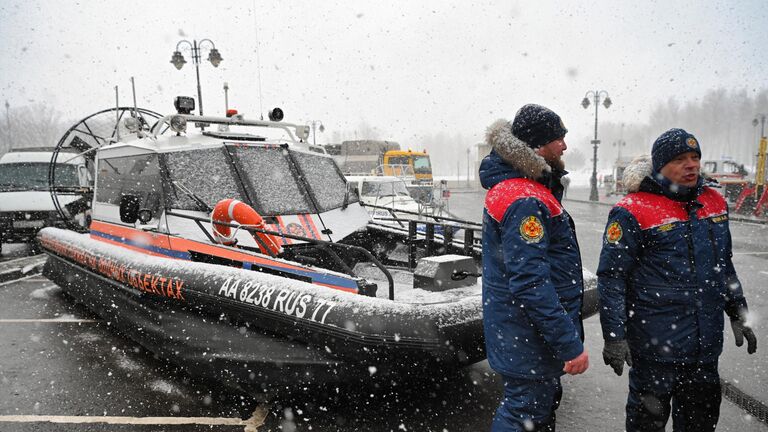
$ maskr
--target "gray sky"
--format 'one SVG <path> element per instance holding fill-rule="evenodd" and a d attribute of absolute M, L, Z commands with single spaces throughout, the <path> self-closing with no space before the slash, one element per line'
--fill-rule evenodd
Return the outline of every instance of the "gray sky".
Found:
<path fill-rule="evenodd" d="M 380 1 L 320 2 L 106 1 L 0 0 L 0 97 L 13 107 L 35 103 L 51 104 L 74 120 L 114 105 L 114 86 L 119 84 L 121 104 L 131 104 L 129 76 L 136 78 L 139 106 L 169 113 L 174 95 L 197 96 L 191 56 L 183 51 L 189 63 L 179 72 L 168 62 L 180 39 L 213 39 L 224 59 L 217 70 L 204 60 L 200 67 L 205 114 L 224 113 L 223 81 L 230 84 L 230 106 L 257 118 L 260 107 L 257 64 L 261 63 L 262 109 L 281 106 L 290 122 L 322 120 L 328 130 L 317 141 L 329 140 L 333 131 L 352 131 L 363 121 L 377 128 L 381 135 L 405 142 L 417 136 L 436 132 L 461 133 L 479 141 L 486 126 L 499 117 L 511 118 L 520 105 L 530 102 L 542 103 L 560 113 L 573 136 L 586 136 L 592 132 L 594 109 L 585 110 L 579 105 L 587 89 L 606 89 L 615 103 L 609 110 L 600 109 L 600 119 L 615 122 L 643 122 L 657 101 L 674 96 L 682 102 L 694 100 L 713 87 L 753 91 L 768 87 L 768 6 L 761 1 L 614 1 L 446 2 Z"/>

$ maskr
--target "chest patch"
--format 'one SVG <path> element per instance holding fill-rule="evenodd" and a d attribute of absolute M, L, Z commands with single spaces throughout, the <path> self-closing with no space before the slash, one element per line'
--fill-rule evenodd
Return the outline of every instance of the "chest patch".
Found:
<path fill-rule="evenodd" d="M 542 239 L 544 234 L 544 230 L 543 226 L 541 222 L 537 217 L 533 216 L 529 216 L 523 220 L 520 226 L 520 233 L 522 237 L 526 242 L 531 243 L 538 243 Z"/>
<path fill-rule="evenodd" d="M 619 222 L 615 221 L 608 226 L 606 233 L 606 241 L 609 243 L 614 244 L 618 243 L 621 239 L 623 235 L 623 231 Z"/>
<path fill-rule="evenodd" d="M 674 224 L 673 223 L 670 223 L 659 226 L 657 229 L 660 232 L 666 232 L 671 230 L 674 226 Z"/>
<path fill-rule="evenodd" d="M 714 223 L 721 223 L 728 220 L 728 215 L 724 214 L 725 215 L 715 216 L 717 217 L 712 217 L 711 220 Z"/>

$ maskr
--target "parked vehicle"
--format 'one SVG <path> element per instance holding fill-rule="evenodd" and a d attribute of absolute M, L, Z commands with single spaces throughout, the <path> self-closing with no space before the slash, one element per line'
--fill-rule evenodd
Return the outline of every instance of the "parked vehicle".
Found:
<path fill-rule="evenodd" d="M 611 174 L 605 176 L 603 182 L 604 182 L 607 196 L 614 195 L 625 195 L 627 192 L 626 188 L 624 184 L 623 176 L 625 168 L 628 166 L 632 159 L 633 158 L 622 158 L 615 161 Z"/>
<path fill-rule="evenodd" d="M 702 171 L 704 176 L 711 179 L 716 180 L 718 184 L 722 186 L 724 197 L 729 201 L 736 201 L 743 190 L 745 186 L 749 184 L 748 173 L 743 164 L 740 164 L 735 161 L 726 159 L 720 160 L 706 160 L 702 162 Z"/>
<path fill-rule="evenodd" d="M 0 247 L 4 243 L 32 242 L 40 229 L 47 226 L 65 226 L 51 198 L 51 188 L 49 184 L 49 171 L 53 148 L 26 148 L 13 150 L 0 157 Z M 73 210 L 73 218 L 82 225 L 87 224 L 88 210 L 85 206 L 79 206 L 83 201 L 83 193 L 92 183 L 92 179 L 86 167 L 86 160 L 74 150 L 65 153 L 55 167 L 55 182 L 53 187 L 62 193 L 61 204 Z"/>
<path fill-rule="evenodd" d="M 402 179 L 392 176 L 346 176 L 348 184 L 356 189 L 361 203 L 368 206 L 368 211 L 371 217 L 391 217 L 398 212 L 407 212 L 415 215 L 419 215 L 427 211 L 427 207 L 411 197 L 406 184 Z"/>

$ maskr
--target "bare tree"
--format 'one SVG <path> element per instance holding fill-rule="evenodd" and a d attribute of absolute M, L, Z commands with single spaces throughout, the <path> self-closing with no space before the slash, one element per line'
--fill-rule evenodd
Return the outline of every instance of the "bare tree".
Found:
<path fill-rule="evenodd" d="M 24 106 L 16 108 L 10 107 L 0 128 L 0 152 L 4 153 L 14 148 L 41 147 L 54 147 L 70 125 L 61 119 L 62 113 L 52 107 L 38 104 L 29 106 Z"/>

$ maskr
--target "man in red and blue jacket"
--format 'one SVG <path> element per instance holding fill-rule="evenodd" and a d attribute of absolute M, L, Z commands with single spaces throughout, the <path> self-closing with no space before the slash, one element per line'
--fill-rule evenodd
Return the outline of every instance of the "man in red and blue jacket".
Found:
<path fill-rule="evenodd" d="M 504 396 L 493 420 L 492 431 L 555 431 L 555 410 L 562 394 L 560 378 L 564 373 L 579 374 L 588 368 L 588 356 L 582 344 L 583 332 L 581 317 L 583 274 L 573 221 L 560 203 L 563 189 L 560 179 L 565 173 L 561 157 L 567 147 L 563 139 L 567 131 L 558 115 L 543 106 L 528 104 L 519 109 L 513 122 L 499 120 L 489 127 L 486 139 L 493 149 L 480 165 L 480 177 L 483 187 L 489 190 L 486 197 L 483 219 L 483 291 L 484 327 L 488 359 L 491 367 L 503 376 Z"/>
<path fill-rule="evenodd" d="M 701 150 L 697 138 L 682 129 L 671 129 L 660 136 L 653 144 L 651 160 L 639 158 L 624 171 L 624 182 L 630 193 L 611 210 L 605 232 L 598 272 L 601 323 L 605 345 L 603 353 L 604 361 L 620 376 L 625 362 L 630 365 L 626 425 L 627 431 L 663 431 L 671 412 L 674 431 L 714 431 L 718 420 L 721 395 L 718 371 L 718 360 L 723 344 L 724 312 L 730 317 L 737 345 L 741 346 L 746 337 L 750 355 L 756 351 L 756 338 L 746 322 L 747 304 L 733 265 L 727 203 L 717 191 L 703 185 L 700 170 Z"/>

